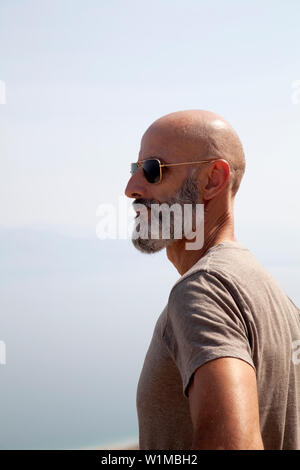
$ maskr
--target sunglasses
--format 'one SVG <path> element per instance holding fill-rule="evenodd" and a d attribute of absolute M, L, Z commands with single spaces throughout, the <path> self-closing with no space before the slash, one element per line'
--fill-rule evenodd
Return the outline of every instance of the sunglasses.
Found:
<path fill-rule="evenodd" d="M 145 160 L 139 161 L 135 163 L 131 163 L 131 175 L 135 174 L 138 170 L 142 166 L 144 175 L 147 181 L 152 184 L 159 184 L 162 180 L 162 168 L 165 167 L 184 165 L 196 164 L 207 163 L 215 161 L 220 159 L 205 160 L 194 162 L 187 162 L 168 164 L 164 164 L 157 158 L 153 158 Z"/>

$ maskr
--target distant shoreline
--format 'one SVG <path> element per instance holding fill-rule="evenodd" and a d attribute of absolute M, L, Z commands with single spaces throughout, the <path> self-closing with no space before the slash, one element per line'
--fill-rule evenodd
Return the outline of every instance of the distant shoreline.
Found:
<path fill-rule="evenodd" d="M 135 437 L 116 442 L 112 442 L 111 444 L 103 444 L 88 446 L 82 447 L 81 450 L 138 450 L 139 448 L 139 442 L 138 437 Z"/>

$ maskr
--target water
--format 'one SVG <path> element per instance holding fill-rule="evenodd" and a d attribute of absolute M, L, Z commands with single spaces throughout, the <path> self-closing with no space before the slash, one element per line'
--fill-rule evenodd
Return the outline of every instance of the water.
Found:
<path fill-rule="evenodd" d="M 132 441 L 137 440 L 138 430 L 135 400 L 137 382 L 156 318 L 167 300 L 167 293 L 172 283 L 178 276 L 173 268 L 166 265 L 165 269 L 160 269 L 164 255 L 155 255 L 148 260 L 147 269 L 143 256 L 134 249 L 128 241 L 101 241 L 97 239 L 74 239 L 49 232 L 39 232 L 27 230 L 9 231 L 2 230 L 0 237 L 1 248 L 0 297 L 0 339 L 6 343 L 7 364 L 0 366 L 1 393 L 0 412 L 0 441 L 2 449 L 63 449 L 110 445 L 115 442 Z M 159 285 L 155 296 L 148 296 L 148 286 L 159 281 Z M 159 268 L 161 277 L 156 276 Z"/>
<path fill-rule="evenodd" d="M 164 252 L 153 255 L 143 255 L 135 250 L 129 241 L 101 241 L 95 238 L 74 238 L 57 234 L 49 230 L 41 231 L 25 229 L 15 230 L 2 229 L 0 233 L 1 258 L 0 264 L 0 340 L 5 341 L 7 364 L 0 366 L 1 395 L 0 408 L 0 449 L 64 449 L 125 447 L 137 442 L 138 430 L 135 400 L 137 383 L 156 320 L 166 303 L 170 289 L 180 275 L 168 261 Z M 254 252 L 299 306 L 299 256 L 291 242 L 290 251 L 275 250 L 275 246 L 261 243 Z"/>

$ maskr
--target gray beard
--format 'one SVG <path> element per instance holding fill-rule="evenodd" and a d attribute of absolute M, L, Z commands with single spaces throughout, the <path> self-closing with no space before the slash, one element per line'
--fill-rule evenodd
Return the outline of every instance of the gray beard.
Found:
<path fill-rule="evenodd" d="M 155 253 L 160 251 L 178 239 L 174 237 L 175 229 L 173 216 L 170 220 L 170 238 L 161 238 L 162 228 L 162 221 L 161 214 L 151 214 L 158 220 L 159 226 L 159 238 L 151 238 L 151 223 L 148 224 L 148 238 L 132 238 L 132 242 L 136 249 L 144 253 Z M 184 204 L 192 203 L 195 204 L 201 203 L 201 200 L 197 184 L 197 179 L 192 176 L 188 176 L 185 180 L 182 186 L 173 198 L 165 202 L 170 206 L 174 204 L 179 204 L 183 208 Z M 152 204 L 158 203 L 154 200 L 149 200 L 139 199 L 138 202 L 148 207 Z M 144 232 L 146 227 L 140 227 L 140 232 Z M 184 221 L 182 217 L 182 234 L 183 232 Z M 136 226 L 141 224 L 140 220 Z"/>

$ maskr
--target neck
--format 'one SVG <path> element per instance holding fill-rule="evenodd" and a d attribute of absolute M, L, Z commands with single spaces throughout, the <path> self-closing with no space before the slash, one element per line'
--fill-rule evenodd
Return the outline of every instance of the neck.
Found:
<path fill-rule="evenodd" d="M 203 257 L 210 248 L 224 241 L 237 241 L 234 234 L 234 222 L 232 210 L 226 210 L 219 213 L 217 217 L 212 218 L 211 215 L 212 211 L 209 212 L 208 207 L 205 209 L 206 215 L 205 213 L 204 236 L 204 242 L 202 248 L 197 250 L 186 250 L 185 245 L 187 241 L 185 238 L 175 241 L 169 245 L 166 249 L 168 259 L 170 260 L 180 274 L 181 276 L 190 269 L 199 259 Z"/>

